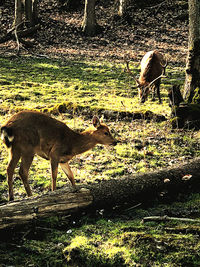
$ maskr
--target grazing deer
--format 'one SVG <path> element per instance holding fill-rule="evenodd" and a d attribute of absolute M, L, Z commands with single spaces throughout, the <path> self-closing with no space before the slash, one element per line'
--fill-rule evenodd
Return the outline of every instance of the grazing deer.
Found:
<path fill-rule="evenodd" d="M 75 132 L 63 123 L 49 116 L 39 112 L 33 111 L 22 111 L 12 116 L 1 128 L 1 137 L 8 149 L 10 158 L 7 169 L 7 174 L 9 193 L 9 200 L 14 200 L 13 187 L 13 178 L 14 170 L 21 157 L 21 163 L 19 171 L 19 174 L 23 182 L 27 195 L 31 197 L 32 193 L 28 181 L 28 173 L 35 154 L 36 154 L 50 161 L 51 166 L 52 184 L 52 191 L 56 190 L 56 181 L 58 169 L 58 165 L 60 165 L 62 169 L 69 179 L 72 185 L 75 186 L 74 176 L 69 166 L 68 161 L 78 154 L 80 154 L 92 148 L 97 144 L 111 145 L 115 145 L 117 142 L 111 134 L 107 125 L 100 122 L 97 116 L 93 116 L 93 126 L 80 133 Z"/>
<path fill-rule="evenodd" d="M 159 99 L 159 103 L 162 103 L 160 93 L 160 86 L 161 78 L 164 77 L 165 73 L 165 69 L 167 65 L 167 61 L 161 53 L 156 50 L 152 51 L 150 51 L 145 54 L 141 61 L 141 70 L 140 75 L 138 80 L 134 78 L 138 87 L 139 87 L 139 95 L 141 103 L 144 103 L 147 99 L 148 96 L 150 92 L 150 88 L 152 87 L 152 89 L 153 101 L 155 98 L 155 90 L 157 93 L 157 95 Z M 129 66 L 128 62 L 126 62 L 128 71 L 132 76 Z"/>

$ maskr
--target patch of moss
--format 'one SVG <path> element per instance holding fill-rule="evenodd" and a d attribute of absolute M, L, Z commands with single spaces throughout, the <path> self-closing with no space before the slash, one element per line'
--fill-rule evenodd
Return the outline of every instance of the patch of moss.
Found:
<path fill-rule="evenodd" d="M 44 108 L 40 111 L 50 113 L 56 115 L 60 114 L 61 113 L 71 113 L 75 112 L 75 111 L 77 107 L 77 105 L 71 102 L 66 102 L 58 104 L 57 104 L 54 106 L 50 108 Z"/>
<path fill-rule="evenodd" d="M 155 265 L 162 266 L 162 264 L 176 265 L 183 264 L 189 264 L 194 267 L 199 260 L 199 242 L 197 236 L 189 234 L 166 233 L 164 225 L 159 228 L 154 227 L 155 223 L 148 226 L 142 230 L 142 227 L 130 221 L 125 228 L 122 222 L 107 222 L 102 220 L 96 224 L 85 227 L 78 230 L 74 237 L 73 236 L 70 243 L 63 251 L 68 263 L 80 265 L 86 262 L 88 266 L 132 266 L 136 264 L 147 265 Z"/>

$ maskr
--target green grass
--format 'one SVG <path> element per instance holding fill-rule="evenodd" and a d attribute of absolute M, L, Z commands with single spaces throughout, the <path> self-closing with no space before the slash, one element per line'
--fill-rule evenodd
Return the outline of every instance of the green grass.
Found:
<path fill-rule="evenodd" d="M 155 222 L 150 222 L 142 223 L 142 217 L 151 215 L 176 214 L 181 211 L 183 217 L 189 212 L 194 215 L 200 212 L 199 207 L 200 194 L 194 194 L 189 197 L 173 203 L 173 205 L 156 205 L 145 210 L 141 208 L 137 209 L 119 209 L 115 211 L 101 211 L 96 217 L 92 216 L 80 216 L 69 219 L 63 218 L 51 218 L 44 224 L 38 228 L 37 227 L 30 232 L 25 232 L 26 236 L 18 244 L 8 241 L 4 244 L 0 244 L 1 259 L 1 263 L 4 263 L 17 266 L 26 266 L 30 265 L 37 266 L 133 266 L 137 264 L 144 266 L 199 266 L 200 260 L 200 243 L 198 235 L 200 228 L 200 224 L 186 223 L 175 221 L 159 223 Z M 5 249 L 9 249 L 9 253 L 3 253 Z"/>
<path fill-rule="evenodd" d="M 21 241 L 11 241 L 0 244 L 1 264 L 19 266 L 133 266 L 138 263 L 142 266 L 199 266 L 200 245 L 197 236 L 199 232 L 199 225 L 194 225 L 175 223 L 164 224 L 152 223 L 141 224 L 142 216 L 171 214 L 183 216 L 189 216 L 195 212 L 195 216 L 199 219 L 199 193 L 184 202 L 174 203 L 172 205 L 160 205 L 150 209 L 134 209 L 130 211 L 125 210 L 111 216 L 101 211 L 97 211 L 98 216 L 91 218 L 87 216 L 77 219 L 69 218 L 65 220 L 58 218 L 51 218 L 44 225 L 45 236 L 40 234 L 41 229 L 34 229 L 33 233 L 25 232 Z M 169 117 L 170 113 L 167 96 L 167 89 L 177 82 L 183 85 L 184 73 L 182 68 L 169 66 L 167 70 L 168 78 L 162 80 L 161 89 L 163 104 L 159 106 L 158 101 L 152 102 L 150 98 L 145 104 L 140 105 L 134 82 L 124 71 L 124 65 L 119 62 L 38 59 L 22 57 L 13 59 L 0 58 L 0 97 L 1 101 L 0 116 L 0 125 L 15 112 L 25 109 L 34 109 L 51 113 L 55 117 L 75 129 L 84 129 L 91 124 L 91 120 L 80 114 L 84 108 L 90 112 L 92 119 L 92 110 L 96 115 L 100 109 L 111 110 L 122 112 L 142 112 L 149 111 Z M 200 155 L 199 134 L 193 131 L 172 130 L 169 121 L 160 122 L 141 120 L 126 121 L 125 119 L 120 121 L 116 118 L 104 121 L 109 125 L 115 137 L 121 141 L 116 147 L 107 147 L 99 146 L 71 160 L 70 165 L 74 173 L 77 184 L 83 184 L 97 182 L 107 179 L 121 179 L 127 175 L 159 169 L 178 164 Z M 49 162 L 36 156 L 30 169 L 29 180 L 34 196 L 42 194 L 50 190 L 51 184 Z M 6 168 L 8 159 L 6 150 L 1 141 L 0 146 L 0 201 L 5 202 L 7 198 Z M 16 168 L 14 184 L 15 199 L 21 199 L 25 197 L 25 190 L 18 176 L 18 168 Z M 58 187 L 70 186 L 63 172 L 59 171 L 58 178 Z M 132 64 L 132 71 L 138 74 L 139 70 Z M 76 107 L 81 111 L 78 115 Z M 69 109 L 74 111 L 69 114 Z"/>
<path fill-rule="evenodd" d="M 0 86 L 1 108 L 0 123 L 4 122 L 14 112 L 25 109 L 34 109 L 51 113 L 55 117 L 67 123 L 68 127 L 83 129 L 90 125 L 91 121 L 76 113 L 76 109 L 89 109 L 92 117 L 92 109 L 96 115 L 99 109 L 112 110 L 120 112 L 142 112 L 149 111 L 169 117 L 170 113 L 167 96 L 167 90 L 175 81 L 181 83 L 184 78 L 184 74 L 180 67 L 167 68 L 168 78 L 162 80 L 161 91 L 163 99 L 163 104 L 159 106 L 158 101 L 152 102 L 150 98 L 144 105 L 140 105 L 134 82 L 124 71 L 124 65 L 119 62 L 99 62 L 71 60 L 54 60 L 23 57 L 21 58 L 0 58 Z M 110 120 L 106 121 L 116 137 L 122 142 L 115 147 L 106 147 L 98 146 L 91 151 L 81 155 L 71 161 L 71 165 L 76 178 L 77 183 L 88 183 L 120 176 L 132 173 L 143 172 L 169 166 L 175 163 L 184 161 L 188 158 L 198 156 L 200 151 L 198 139 L 193 132 L 186 132 L 172 131 L 168 121 L 158 123 L 154 121 L 136 120 L 131 122 L 123 121 L 118 121 L 116 116 L 116 121 Z M 36 196 L 40 191 L 48 191 L 51 183 L 50 179 L 49 162 L 36 156 L 31 167 L 29 177 L 33 192 Z M 7 187 L 5 179 L 7 160 L 7 152 L 4 146 L 0 143 L 1 185 L 2 191 L 1 200 L 5 199 Z M 66 177 L 63 173 L 59 171 L 58 180 L 58 188 L 68 184 Z M 23 188 L 19 180 L 15 185 L 17 199 L 24 196 Z M 132 71 L 137 75 L 140 71 L 132 64 Z M 73 111 L 71 116 L 67 111 Z"/>
<path fill-rule="evenodd" d="M 128 111 L 132 112 L 150 110 L 157 113 L 167 115 L 170 111 L 166 102 L 162 105 L 158 105 L 149 101 L 144 105 L 140 105 L 137 96 L 137 89 L 135 88 L 135 83 L 124 71 L 124 65 L 119 63 L 101 62 L 93 62 L 65 61 L 41 59 L 19 58 L 10 60 L 4 58 L 0 58 L 1 73 L 0 84 L 1 89 L 0 96 L 4 107 L 15 107 L 19 106 L 32 108 L 36 108 L 42 106 L 49 106 L 66 101 L 69 101 L 79 105 L 86 105 L 91 107 L 109 109 L 121 111 Z M 166 88 L 170 87 L 175 78 L 171 78 L 167 80 L 163 80 L 164 86 Z M 180 68 L 178 73 L 169 69 L 168 71 L 175 76 L 180 75 Z M 164 97 L 166 98 L 166 91 L 163 90 Z"/>

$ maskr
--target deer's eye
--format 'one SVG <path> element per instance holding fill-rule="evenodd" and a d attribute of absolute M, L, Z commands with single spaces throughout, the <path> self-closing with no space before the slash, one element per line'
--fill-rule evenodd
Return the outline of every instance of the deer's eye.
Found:
<path fill-rule="evenodd" d="M 107 132 L 105 132 L 104 135 L 108 136 L 110 134 Z"/>

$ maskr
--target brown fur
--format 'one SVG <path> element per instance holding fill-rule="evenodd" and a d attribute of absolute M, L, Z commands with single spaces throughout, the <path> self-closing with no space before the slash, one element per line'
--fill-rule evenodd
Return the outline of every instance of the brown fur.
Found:
<path fill-rule="evenodd" d="M 139 79 L 137 81 L 139 87 L 140 95 L 141 102 L 145 102 L 147 98 L 150 91 L 149 84 L 157 78 L 162 74 L 165 67 L 163 67 L 166 63 L 162 54 L 159 52 L 155 50 L 156 51 L 151 51 L 146 53 L 141 62 L 141 70 Z M 159 79 L 155 81 L 153 91 L 153 97 L 155 97 L 155 91 L 157 91 L 158 99 L 159 97 L 159 101 L 161 104 L 160 89 L 160 83 L 161 79 Z"/>
<path fill-rule="evenodd" d="M 56 190 L 56 181 L 59 164 L 63 170 L 67 175 L 73 186 L 75 185 L 74 176 L 69 166 L 68 161 L 75 156 L 84 152 L 92 148 L 97 144 L 102 144 L 107 145 L 116 144 L 116 140 L 112 136 L 107 125 L 100 122 L 97 117 L 93 117 L 93 125 L 94 127 L 87 129 L 81 133 L 77 133 L 61 122 L 45 114 L 33 111 L 22 111 L 11 117 L 1 128 L 1 136 L 9 151 L 9 156 L 10 156 L 7 170 L 9 193 L 9 200 L 14 200 L 13 189 L 13 178 L 14 170 L 21 157 L 21 163 L 19 173 L 25 187 L 28 196 L 32 195 L 30 187 L 28 183 L 28 172 L 33 160 L 34 155 L 36 154 L 46 159 L 50 160 L 52 176 L 52 190 Z"/>

